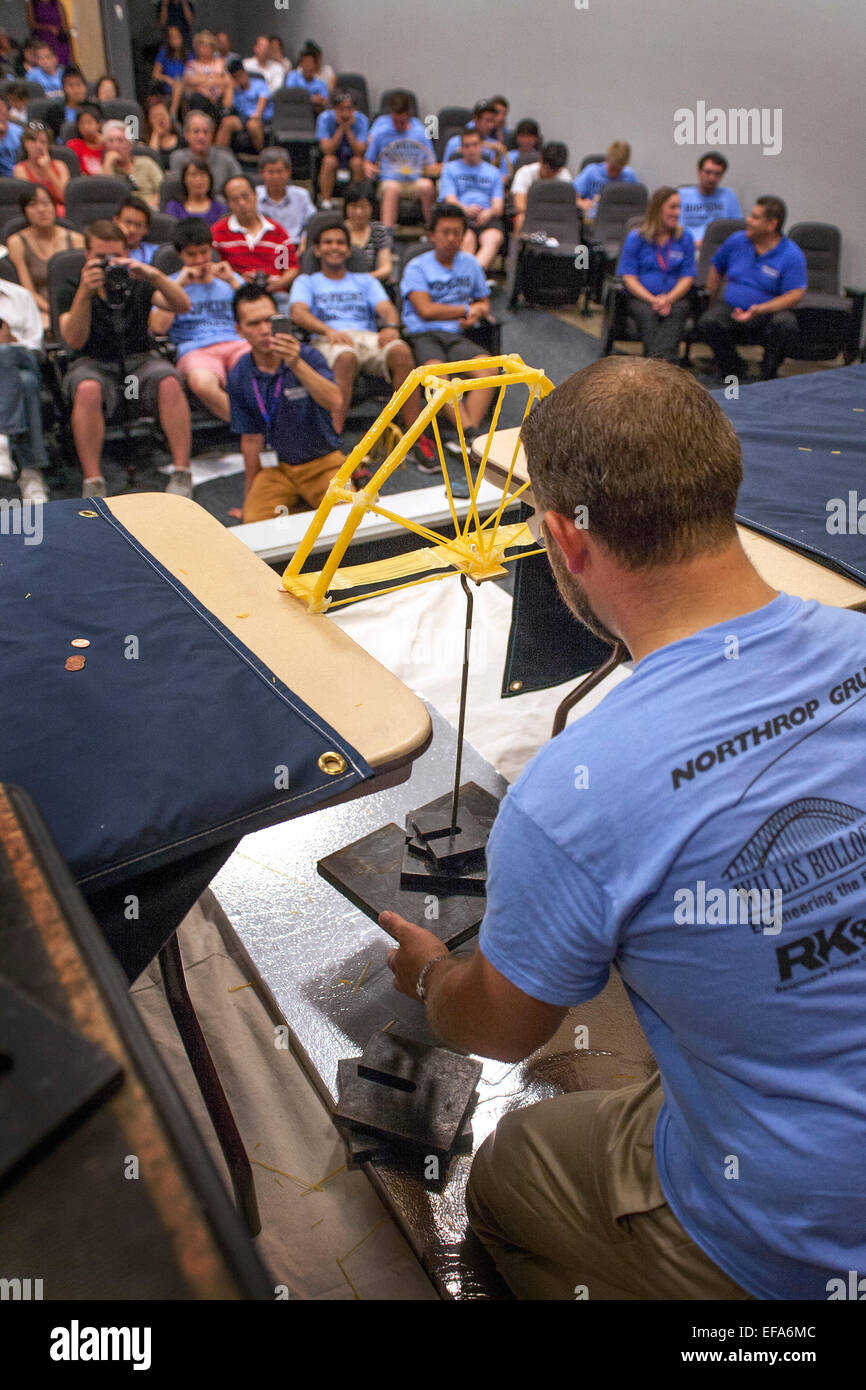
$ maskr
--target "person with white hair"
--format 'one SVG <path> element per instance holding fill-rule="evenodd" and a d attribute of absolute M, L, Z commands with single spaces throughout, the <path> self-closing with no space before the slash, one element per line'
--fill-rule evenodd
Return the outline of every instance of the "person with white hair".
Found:
<path fill-rule="evenodd" d="M 109 120 L 104 123 L 102 132 L 104 149 L 103 174 L 125 179 L 133 190 L 151 206 L 157 208 L 159 204 L 159 191 L 165 174 L 158 162 L 149 156 L 135 153 L 124 122 L 120 120 Z"/>

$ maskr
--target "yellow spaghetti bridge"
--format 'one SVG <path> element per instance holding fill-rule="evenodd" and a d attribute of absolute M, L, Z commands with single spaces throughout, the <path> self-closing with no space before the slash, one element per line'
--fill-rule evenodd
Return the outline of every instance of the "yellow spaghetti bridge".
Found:
<path fill-rule="evenodd" d="M 520 445 L 515 446 L 499 506 L 482 524 L 479 517 L 477 500 L 507 388 L 523 385 L 529 389 L 523 419 L 536 401 L 555 389 L 542 370 L 530 368 L 515 354 L 416 368 L 393 395 L 372 427 L 354 448 L 331 483 L 299 547 L 285 571 L 281 582 L 287 591 L 306 602 L 311 613 L 417 584 L 432 582 L 460 573 L 478 583 L 506 572 L 504 564 L 537 552 L 527 524 L 501 525 L 504 509 L 529 487 L 527 482 L 508 493 Z M 391 511 L 379 501 L 381 486 L 400 465 L 426 428 L 431 425 L 442 469 L 455 536 L 449 537 Z M 427 546 L 401 556 L 340 568 L 342 560 L 364 515 L 374 513 L 429 542 Z M 458 405 L 466 392 L 493 388 L 498 392 L 480 462 L 474 475 Z M 401 409 L 417 388 L 422 388 L 426 403 L 414 423 L 391 449 L 366 485 L 357 492 L 350 487 L 351 474 L 385 436 L 393 436 L 393 425 Z M 454 411 L 462 457 L 454 466 L 463 468 L 469 489 L 469 509 L 464 523 L 459 520 L 439 427 L 439 414 L 447 404 Z M 301 572 L 334 505 L 349 503 L 350 510 L 322 571 Z M 333 593 L 381 583 L 383 587 L 349 597 L 332 597 Z M 481 370 L 484 376 L 460 377 L 460 373 Z"/>

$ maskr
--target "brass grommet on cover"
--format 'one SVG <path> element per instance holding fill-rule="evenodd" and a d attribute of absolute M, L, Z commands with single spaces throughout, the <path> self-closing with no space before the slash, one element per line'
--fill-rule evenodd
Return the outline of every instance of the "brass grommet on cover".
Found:
<path fill-rule="evenodd" d="M 78 514 L 83 517 L 96 517 L 100 514 L 93 510 L 79 510 Z"/>
<path fill-rule="evenodd" d="M 523 687 L 523 681 L 518 679 L 512 681 L 509 686 L 509 690 L 512 692 L 516 692 L 520 691 Z"/>
<path fill-rule="evenodd" d="M 345 771 L 347 765 L 344 757 L 340 754 L 334 751 L 329 751 L 322 754 L 318 759 L 318 766 L 325 773 L 330 776 L 335 776 Z"/>

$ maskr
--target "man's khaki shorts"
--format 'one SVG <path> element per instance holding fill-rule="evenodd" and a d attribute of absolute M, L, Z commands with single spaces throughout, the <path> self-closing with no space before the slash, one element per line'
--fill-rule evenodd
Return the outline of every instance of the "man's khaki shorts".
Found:
<path fill-rule="evenodd" d="M 331 481 L 345 461 L 345 457 L 341 451 L 335 451 L 301 465 L 288 465 L 280 462 L 274 467 L 262 468 L 255 477 L 244 504 L 243 523 L 270 520 L 282 515 L 315 509 L 323 499 Z M 352 490 L 350 481 L 346 486 Z"/>
<path fill-rule="evenodd" d="M 63 390 L 72 403 L 77 389 L 84 380 L 97 380 L 101 387 L 105 418 L 110 421 L 118 409 L 121 387 L 124 391 L 124 404 L 129 417 L 133 418 L 142 413 L 154 416 L 157 412 L 159 384 L 165 379 L 172 378 L 182 384 L 178 371 L 167 359 L 157 352 L 152 351 L 145 353 L 131 354 L 124 362 L 127 384 L 131 378 L 135 385 L 134 391 L 120 381 L 121 363 L 81 356 L 72 363 L 63 382 Z"/>
<path fill-rule="evenodd" d="M 358 361 L 358 370 L 360 374 L 388 379 L 389 374 L 387 358 L 390 351 L 404 341 L 400 338 L 394 339 L 384 347 L 380 346 L 377 333 L 373 331 L 348 330 L 353 343 L 352 347 L 346 344 L 330 344 L 324 337 L 317 337 L 312 340 L 312 344 L 324 357 L 328 365 L 332 369 L 338 357 L 346 353 L 353 353 Z"/>
<path fill-rule="evenodd" d="M 667 1205 L 655 1165 L 653 1142 L 655 1122 L 664 1096 L 657 1071 L 648 1081 L 613 1091 L 576 1092 L 507 1113 L 474 1157 L 466 1198 L 470 1224 L 491 1253 L 503 1277 L 519 1298 L 534 1300 L 747 1300 L 752 1298 L 698 1247 Z"/>

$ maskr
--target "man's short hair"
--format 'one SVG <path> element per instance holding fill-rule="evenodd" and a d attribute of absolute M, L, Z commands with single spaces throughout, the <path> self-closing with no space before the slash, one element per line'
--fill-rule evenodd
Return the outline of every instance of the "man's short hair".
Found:
<path fill-rule="evenodd" d="M 338 230 L 342 232 L 345 238 L 347 246 L 351 247 L 351 241 L 349 232 L 341 217 L 338 214 L 333 217 L 323 221 L 318 227 L 316 231 L 314 243 L 315 247 L 319 245 L 324 234 L 334 230 Z"/>
<path fill-rule="evenodd" d="M 253 284 L 244 284 L 238 288 L 234 294 L 232 304 L 235 322 L 240 322 L 240 310 L 242 305 L 251 304 L 264 298 L 269 299 L 276 313 L 277 305 L 273 294 L 259 285 Z"/>
<path fill-rule="evenodd" d="M 440 221 L 448 219 L 461 221 L 466 228 L 466 217 L 462 208 L 455 204 L 440 202 L 434 206 L 431 216 L 429 230 L 434 232 Z"/>
<path fill-rule="evenodd" d="M 564 143 L 552 141 L 545 144 L 542 149 L 540 157 L 542 162 L 549 167 L 558 170 L 564 168 L 568 161 L 568 148 Z"/>
<path fill-rule="evenodd" d="M 627 165 L 630 158 L 631 152 L 629 143 L 625 141 L 619 140 L 611 143 L 607 149 L 605 159 L 609 161 L 617 167 L 623 168 Z"/>
<path fill-rule="evenodd" d="M 487 99 L 477 101 L 473 109 L 473 114 L 476 119 L 480 115 L 488 113 L 495 114 L 496 110 L 492 100 Z"/>
<path fill-rule="evenodd" d="M 134 194 L 128 194 L 121 202 L 118 206 L 114 215 L 117 216 L 122 212 L 124 208 L 131 208 L 145 215 L 148 228 L 151 226 L 153 210 L 142 198 Z"/>
<path fill-rule="evenodd" d="M 536 138 L 540 138 L 540 128 L 537 121 L 531 118 L 523 118 L 517 124 L 515 128 L 515 135 L 530 135 Z"/>
<path fill-rule="evenodd" d="M 191 217 L 179 222 L 172 235 L 172 243 L 175 250 L 179 253 L 187 246 L 213 245 L 213 239 L 210 226 L 203 218 Z"/>
<path fill-rule="evenodd" d="M 389 111 L 391 115 L 398 114 L 409 114 L 411 110 L 411 104 L 408 92 L 403 91 L 395 91 L 391 96 L 389 100 Z"/>
<path fill-rule="evenodd" d="M 62 78 L 62 83 L 66 82 L 67 78 L 72 77 L 76 77 L 85 80 L 83 74 L 79 68 L 75 66 L 69 66 L 64 70 Z"/>
<path fill-rule="evenodd" d="M 466 125 L 461 128 L 460 133 L 461 142 L 465 136 L 478 138 L 479 140 L 482 138 L 477 128 L 473 125 Z"/>
<path fill-rule="evenodd" d="M 204 118 L 208 123 L 212 132 L 215 130 L 215 124 L 212 116 L 202 109 L 196 108 L 192 108 L 188 112 L 185 118 L 183 126 L 184 131 L 187 131 L 192 120 L 198 118 Z"/>
<path fill-rule="evenodd" d="M 259 172 L 268 164 L 284 163 L 288 168 L 290 172 L 292 167 L 291 158 L 287 150 L 282 147 L 276 146 L 272 146 L 264 148 L 259 156 L 258 163 Z"/>
<path fill-rule="evenodd" d="M 764 209 L 765 218 L 775 219 L 777 224 L 776 229 L 781 236 L 787 214 L 787 210 L 785 202 L 774 195 L 763 195 L 755 199 L 756 205 Z"/>
<path fill-rule="evenodd" d="M 715 150 L 704 153 L 700 158 L 698 162 L 698 170 L 702 170 L 706 163 L 711 162 L 720 165 L 724 173 L 728 167 L 728 159 L 720 152 Z"/>
<path fill-rule="evenodd" d="M 226 70 L 231 76 L 241 71 L 245 71 L 244 65 L 240 56 L 229 60 L 226 66 Z"/>
<path fill-rule="evenodd" d="M 630 570 L 683 562 L 723 547 L 736 536 L 734 513 L 742 472 L 741 450 L 734 428 L 708 392 L 679 368 L 661 360 L 611 356 L 597 361 L 576 373 L 535 406 L 521 428 L 533 493 L 540 511 L 550 510 L 574 518 L 578 507 L 587 509 L 589 533 Z"/>
<path fill-rule="evenodd" d="M 255 185 L 252 179 L 244 173 L 231 175 L 225 180 L 222 191 L 224 196 L 228 183 L 240 180 L 245 182 L 251 190 L 255 193 Z"/>
<path fill-rule="evenodd" d="M 84 232 L 85 248 L 89 250 L 94 239 L 108 242 L 121 242 L 126 248 L 127 239 L 123 229 L 116 223 L 109 219 L 97 219 L 86 227 Z"/>

